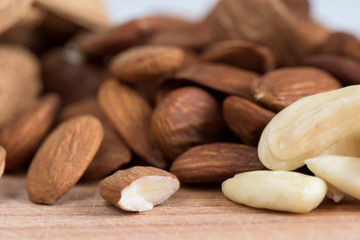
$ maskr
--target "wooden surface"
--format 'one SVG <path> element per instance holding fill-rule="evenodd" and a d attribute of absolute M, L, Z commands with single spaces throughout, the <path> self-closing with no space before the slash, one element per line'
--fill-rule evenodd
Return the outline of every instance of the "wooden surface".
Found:
<path fill-rule="evenodd" d="M 218 239 L 332 239 L 360 239 L 360 201 L 347 201 L 338 205 L 327 200 L 316 210 L 308 214 L 292 214 L 258 210 L 235 204 L 228 200 L 221 194 L 220 185 L 184 187 L 165 203 L 156 207 L 151 211 L 140 213 L 127 213 L 108 204 L 98 195 L 98 183 L 81 183 L 76 186 L 54 206 L 36 205 L 29 201 L 26 194 L 24 176 L 9 175 L 0 179 L 0 239 L 64 239 L 68 240 L 77 239 L 153 239 L 157 240 L 166 239 L 195 239 L 199 240 Z"/>

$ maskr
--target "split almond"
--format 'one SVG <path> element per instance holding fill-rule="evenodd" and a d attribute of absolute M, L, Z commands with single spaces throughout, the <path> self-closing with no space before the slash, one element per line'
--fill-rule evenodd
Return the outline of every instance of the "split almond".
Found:
<path fill-rule="evenodd" d="M 262 132 L 265 127 L 269 122 L 276 114 L 256 104 L 245 99 L 240 98 L 235 96 L 230 96 L 225 99 L 223 103 L 223 113 L 224 119 L 227 125 L 234 134 L 241 140 L 246 144 L 257 145 L 260 138 Z"/>
<path fill-rule="evenodd" d="M 212 144 L 201 145 L 191 148 L 177 158 L 172 164 L 170 171 L 178 177 L 181 182 L 193 183 L 208 182 L 216 182 L 223 181 L 233 176 L 238 173 L 243 172 L 265 169 L 258 157 L 256 147 L 248 146 L 240 144 L 224 143 L 214 143 Z"/>
<path fill-rule="evenodd" d="M 103 136 L 103 130 L 99 120 L 91 116 L 83 115 L 66 121 L 61 124 L 51 133 L 40 147 L 31 163 L 27 176 L 26 185 L 29 197 L 34 203 L 48 204 L 52 204 L 59 200 L 62 196 L 68 192 L 73 185 L 79 180 L 94 157 L 101 143 Z"/>
<path fill-rule="evenodd" d="M 261 74 L 269 71 L 275 68 L 275 60 L 273 55 L 268 48 L 258 44 L 251 42 L 236 40 L 229 40 L 231 41 L 226 41 L 215 43 L 204 50 L 202 54 L 202 60 L 212 62 L 222 63 L 245 69 L 256 72 Z"/>
<path fill-rule="evenodd" d="M 104 137 L 99 149 L 94 158 L 86 170 L 82 178 L 87 180 L 94 179 L 98 179 L 106 176 L 112 173 L 117 170 L 123 165 L 129 162 L 131 158 L 131 153 L 129 149 L 117 133 L 113 126 L 101 109 L 97 102 L 96 98 L 91 98 L 69 105 L 61 111 L 60 119 L 64 120 L 80 115 L 86 114 L 91 115 L 99 119 L 103 125 L 104 131 Z"/>
<path fill-rule="evenodd" d="M 100 194 L 104 199 L 117 207 L 127 211 L 135 211 L 140 212 L 150 210 L 156 205 L 163 203 L 165 201 L 179 189 L 180 185 L 176 177 L 172 174 L 163 170 L 151 167 L 134 167 L 124 170 L 120 170 L 100 182 Z"/>
<path fill-rule="evenodd" d="M 6 163 L 6 150 L 4 148 L 0 146 L 0 178 L 3 175 Z"/>
<path fill-rule="evenodd" d="M 182 63 L 184 59 L 184 52 L 180 48 L 168 46 L 152 45 L 144 45 L 142 46 L 134 47 L 123 52 L 113 58 L 110 63 L 110 72 L 116 77 L 125 82 L 140 82 L 149 81 L 162 76 L 162 75 L 176 70 Z"/>
<path fill-rule="evenodd" d="M 12 171 L 23 165 L 30 158 L 46 135 L 53 123 L 60 107 L 60 99 L 58 95 L 54 94 L 48 94 L 41 99 L 35 104 L 15 117 L 12 121 L 8 122 L 0 131 L 0 144 L 7 150 L 6 167 L 6 171 Z"/>
<path fill-rule="evenodd" d="M 248 99 L 253 99 L 251 91 L 251 87 L 255 80 L 259 77 L 258 74 L 248 71 L 229 66 L 218 64 L 204 63 L 200 63 L 202 64 L 197 64 L 186 66 L 178 71 L 175 75 L 175 78 L 180 79 L 184 79 L 216 90 L 224 93 L 239 96 Z"/>
<path fill-rule="evenodd" d="M 150 122 L 152 110 L 148 103 L 137 93 L 129 87 L 114 80 L 111 80 L 104 82 L 100 88 L 98 95 L 98 100 L 102 109 L 129 147 L 139 156 L 151 165 L 162 168 L 166 167 L 166 164 L 160 151 L 156 147 L 151 137 L 150 128 Z"/>
<path fill-rule="evenodd" d="M 272 71 L 266 74 L 256 81 L 253 87 L 254 97 L 256 100 L 264 104 L 271 109 L 275 111 L 279 111 L 286 107 L 300 98 L 318 93 L 324 92 L 341 88 L 341 84 L 337 80 L 327 73 L 319 69 L 307 67 L 294 67 L 290 68 L 284 68 Z"/>
<path fill-rule="evenodd" d="M 195 87 L 184 87 L 167 94 L 154 110 L 151 120 L 151 131 L 156 142 L 166 157 L 173 160 L 186 150 L 193 146 L 216 141 L 221 136 L 223 124 L 219 105 L 214 97 L 202 89 Z"/>

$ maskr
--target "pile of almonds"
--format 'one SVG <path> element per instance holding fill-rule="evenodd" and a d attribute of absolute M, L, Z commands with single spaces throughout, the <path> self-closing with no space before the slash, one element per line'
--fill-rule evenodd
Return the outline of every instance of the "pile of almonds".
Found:
<path fill-rule="evenodd" d="M 26 186 L 30 201 L 41 204 L 54 204 L 79 181 L 100 181 L 100 194 L 105 200 L 122 209 L 129 211 L 146 211 L 163 202 L 178 190 L 181 184 L 223 182 L 222 191 L 231 200 L 253 207 L 300 213 L 309 212 L 320 204 L 326 196 L 339 202 L 345 195 L 360 200 L 360 110 L 360 50 L 360 40 L 348 33 L 333 32 L 312 20 L 308 0 L 221 0 L 201 23 L 165 16 L 150 16 L 130 21 L 116 27 L 109 27 L 104 20 L 98 1 L 66 1 L 62 4 L 49 0 L 3 0 L 0 12 L 0 172 L 11 173 L 27 169 Z M 88 15 L 79 12 L 68 4 L 87 5 Z M 307 169 L 303 169 L 307 174 L 296 171 L 306 164 Z"/>

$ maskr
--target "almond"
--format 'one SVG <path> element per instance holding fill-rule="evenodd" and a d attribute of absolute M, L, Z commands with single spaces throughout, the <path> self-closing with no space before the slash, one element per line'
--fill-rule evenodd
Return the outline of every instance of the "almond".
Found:
<path fill-rule="evenodd" d="M 6 150 L 4 148 L 0 146 L 0 178 L 3 175 L 6 163 Z"/>
<path fill-rule="evenodd" d="M 182 63 L 184 59 L 184 52 L 180 48 L 168 46 L 144 45 L 142 46 L 134 47 L 123 52 L 116 56 L 111 60 L 109 68 L 111 73 L 116 77 L 125 82 L 143 82 L 152 80 L 177 69 Z"/>
<path fill-rule="evenodd" d="M 202 89 L 194 87 L 184 87 L 167 94 L 155 109 L 151 119 L 151 131 L 156 142 L 166 157 L 172 160 L 188 149 L 193 146 L 218 140 L 222 132 L 223 125 L 220 108 L 214 97 Z"/>
<path fill-rule="evenodd" d="M 178 190 L 180 185 L 178 179 L 172 174 L 163 170 L 151 167 L 134 167 L 124 170 L 120 170 L 100 182 L 100 189 L 99 187 L 100 194 L 104 199 L 117 207 L 127 211 L 138 211 L 138 212 L 150 210 L 156 205 L 163 203 L 165 201 Z"/>
<path fill-rule="evenodd" d="M 202 55 L 202 59 L 205 61 L 228 64 L 236 67 L 245 69 L 256 72 L 261 74 L 269 71 L 275 68 L 275 61 L 274 57 L 272 53 L 268 48 L 258 44 L 251 42 L 236 40 L 230 40 L 228 41 L 219 42 L 211 45 L 203 51 Z"/>
<path fill-rule="evenodd" d="M 152 110 L 148 103 L 140 95 L 130 88 L 113 80 L 110 80 L 103 83 L 98 94 L 98 100 L 102 109 L 129 147 L 138 155 L 150 164 L 157 167 L 164 168 L 166 164 L 160 151 L 155 146 L 151 137 L 150 128 L 150 121 Z"/>
<path fill-rule="evenodd" d="M 281 0 L 290 11 L 298 18 L 306 21 L 307 20 L 311 20 L 310 4 L 309 0 Z"/>
<path fill-rule="evenodd" d="M 26 162 L 32 155 L 45 137 L 53 123 L 60 107 L 60 99 L 58 95 L 54 94 L 48 94 L 43 97 L 36 103 L 25 111 L 16 116 L 13 120 L 4 125 L 0 132 L 0 144 L 7 150 L 6 167 L 7 172 L 15 170 Z"/>
<path fill-rule="evenodd" d="M 196 83 L 216 90 L 224 93 L 229 94 L 235 95 L 249 99 L 253 99 L 251 91 L 251 86 L 258 77 L 258 74 L 248 71 L 229 66 L 218 64 L 204 63 L 200 63 L 202 64 L 197 64 L 186 66 L 178 71 L 175 75 L 175 78 L 188 80 Z"/>
<path fill-rule="evenodd" d="M 26 184 L 29 197 L 34 203 L 52 204 L 59 200 L 62 196 L 68 192 L 73 185 L 79 180 L 94 157 L 101 143 L 103 136 L 103 130 L 100 121 L 93 116 L 83 115 L 66 121 L 59 125 L 46 139 L 37 152 L 31 163 L 27 176 Z"/>
<path fill-rule="evenodd" d="M 291 68 L 284 68 L 275 70 L 266 74 L 256 81 L 253 87 L 254 96 L 257 101 L 264 104 L 271 109 L 278 112 L 292 103 L 301 98 L 318 93 L 324 92 L 341 88 L 341 84 L 337 80 L 327 73 L 319 69 L 307 67 L 293 67 Z"/>
<path fill-rule="evenodd" d="M 225 99 L 223 103 L 223 113 L 224 119 L 227 125 L 234 134 L 241 140 L 246 144 L 257 145 L 260 138 L 262 132 L 265 127 L 276 114 L 256 104 L 245 99 L 240 98 L 235 96 L 230 96 Z"/>
<path fill-rule="evenodd" d="M 94 116 L 100 120 L 104 129 L 104 137 L 99 149 L 93 160 L 88 167 L 85 172 L 82 178 L 88 180 L 94 179 L 98 179 L 106 176 L 112 173 L 123 165 L 129 162 L 131 158 L 131 153 L 129 149 L 124 142 L 116 132 L 113 126 L 101 109 L 97 102 L 96 98 L 89 98 L 73 104 L 69 105 L 61 111 L 60 119 L 64 120 L 70 118 L 80 115 L 86 114 Z"/>
<path fill-rule="evenodd" d="M 0 126 L 25 109 L 35 102 L 39 93 L 42 89 L 40 77 L 40 66 L 38 61 L 34 55 L 24 48 L 10 45 L 0 45 L 0 65 L 2 70 L 0 72 L 0 89 L 3 89 L 0 93 Z M 21 71 L 18 69 L 21 65 Z"/>
<path fill-rule="evenodd" d="M 201 145 L 189 149 L 178 157 L 171 165 L 170 171 L 178 177 L 181 182 L 192 183 L 221 182 L 233 176 L 238 173 L 243 172 L 265 169 L 261 163 L 257 155 L 257 151 L 256 147 L 249 146 L 241 144 L 223 143 L 215 143 L 211 144 Z"/>
<path fill-rule="evenodd" d="M 22 16 L 26 14 L 27 10 L 29 10 L 32 4 L 33 0 L 3 0 L 1 1 L 0 12 L 0 34 L 8 29 L 16 23 Z"/>

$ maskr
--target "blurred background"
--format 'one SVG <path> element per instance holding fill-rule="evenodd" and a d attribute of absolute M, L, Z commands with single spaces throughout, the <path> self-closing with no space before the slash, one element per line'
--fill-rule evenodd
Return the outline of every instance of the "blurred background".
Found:
<path fill-rule="evenodd" d="M 156 13 L 163 13 L 175 15 L 182 17 L 186 17 L 195 20 L 201 20 L 216 3 L 218 0 L 185 0 L 179 1 L 157 0 L 133 0 L 129 1 L 109 0 L 105 0 L 110 14 L 110 18 L 112 22 L 120 23 L 130 19 Z M 360 8 L 360 0 L 348 0 L 344 1 L 334 0 L 311 0 L 313 16 L 316 20 L 334 30 L 339 30 L 348 31 L 358 35 L 360 35 L 358 16 Z"/>

